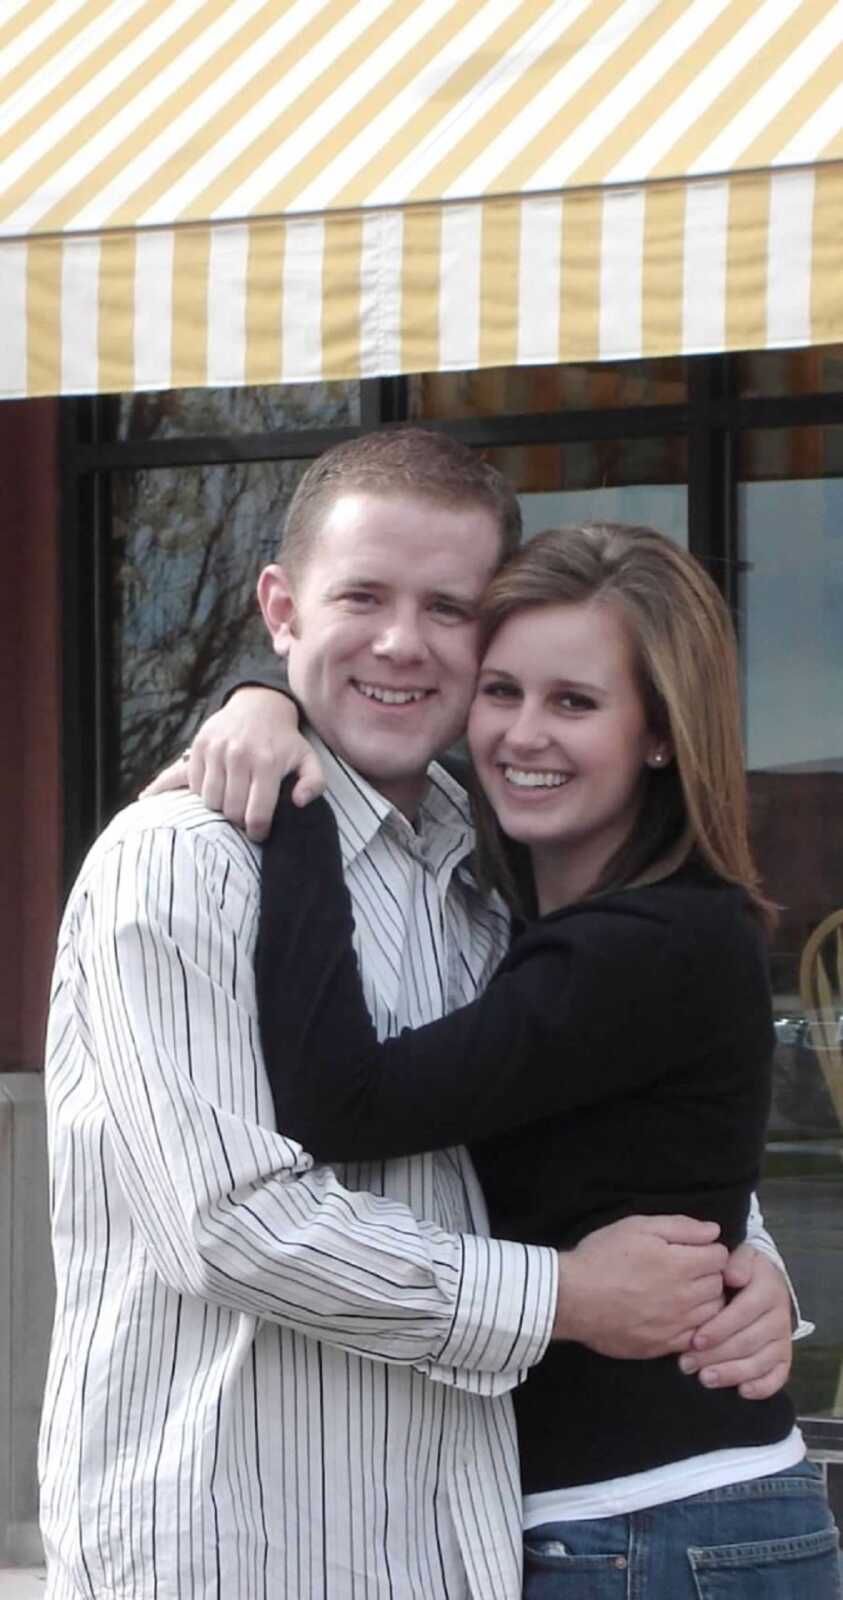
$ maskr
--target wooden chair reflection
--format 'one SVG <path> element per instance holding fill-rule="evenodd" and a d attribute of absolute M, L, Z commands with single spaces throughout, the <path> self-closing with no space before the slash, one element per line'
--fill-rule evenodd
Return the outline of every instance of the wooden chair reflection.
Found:
<path fill-rule="evenodd" d="M 843 1129 L 843 908 L 828 915 L 810 935 L 803 950 L 800 966 L 800 994 L 810 1041 L 825 1079 L 839 1123 Z"/>

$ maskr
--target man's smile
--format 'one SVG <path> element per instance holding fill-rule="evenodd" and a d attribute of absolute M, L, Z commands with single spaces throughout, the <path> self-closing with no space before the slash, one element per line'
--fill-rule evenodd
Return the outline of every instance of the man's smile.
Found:
<path fill-rule="evenodd" d="M 420 702 L 435 692 L 431 689 L 420 687 L 394 688 L 351 679 L 353 686 L 365 697 L 382 705 L 399 706 Z"/>

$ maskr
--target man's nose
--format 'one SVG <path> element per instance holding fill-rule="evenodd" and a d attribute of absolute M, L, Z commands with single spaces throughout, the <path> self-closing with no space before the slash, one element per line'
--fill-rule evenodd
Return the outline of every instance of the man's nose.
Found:
<path fill-rule="evenodd" d="M 385 658 L 406 663 L 422 661 L 428 655 L 428 649 L 419 615 L 409 610 L 393 613 L 384 623 L 372 645 L 373 653 L 379 658 Z"/>

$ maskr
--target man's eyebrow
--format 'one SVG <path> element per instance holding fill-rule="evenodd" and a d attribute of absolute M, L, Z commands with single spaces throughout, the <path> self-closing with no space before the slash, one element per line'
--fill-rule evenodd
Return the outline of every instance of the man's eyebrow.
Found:
<path fill-rule="evenodd" d="M 381 589 L 386 586 L 384 580 L 366 576 L 361 574 L 345 574 L 331 578 L 326 585 L 325 592 L 329 593 L 344 589 L 353 588 Z"/>

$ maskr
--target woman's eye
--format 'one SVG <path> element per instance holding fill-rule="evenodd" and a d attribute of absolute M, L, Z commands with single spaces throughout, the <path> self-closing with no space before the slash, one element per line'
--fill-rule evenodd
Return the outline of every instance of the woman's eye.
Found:
<path fill-rule="evenodd" d="M 560 705 L 566 710 L 577 712 L 586 712 L 594 709 L 595 703 L 589 696 L 571 691 L 566 691 L 558 697 Z"/>
<path fill-rule="evenodd" d="M 431 606 L 431 610 L 438 616 L 447 621 L 465 622 L 470 619 L 470 614 L 466 608 L 458 603 L 445 600 L 435 600 Z"/>
<path fill-rule="evenodd" d="M 483 685 L 481 691 L 484 696 L 497 700 L 507 700 L 517 697 L 518 691 L 514 685 L 503 682 L 490 682 Z"/>

